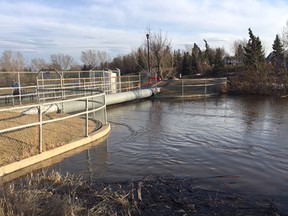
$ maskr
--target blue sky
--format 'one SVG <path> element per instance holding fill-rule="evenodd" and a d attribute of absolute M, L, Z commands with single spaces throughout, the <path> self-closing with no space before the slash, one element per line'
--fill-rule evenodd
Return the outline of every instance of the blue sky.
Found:
<path fill-rule="evenodd" d="M 185 50 L 186 45 L 197 43 L 200 47 L 204 47 L 203 38 L 207 40 L 211 47 L 224 47 L 229 53 L 234 40 L 248 39 L 248 28 L 250 27 L 255 35 L 259 36 L 267 54 L 270 50 L 276 34 L 281 34 L 288 18 L 288 0 L 282 0 L 162 0 L 31 0 L 0 0 L 0 55 L 5 50 L 20 51 L 26 59 L 39 58 L 49 59 L 50 54 L 62 53 L 72 55 L 80 64 L 79 57 L 82 51 L 89 49 L 107 51 L 113 58 L 119 54 L 126 54 L 143 44 L 148 26 L 154 32 L 162 31 L 171 41 L 173 48 Z"/>

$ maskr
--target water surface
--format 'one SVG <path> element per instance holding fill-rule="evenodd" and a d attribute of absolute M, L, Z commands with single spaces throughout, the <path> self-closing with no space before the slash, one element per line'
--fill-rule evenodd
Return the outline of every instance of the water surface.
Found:
<path fill-rule="evenodd" d="M 112 131 L 108 140 L 88 150 L 67 159 L 53 167 L 62 172 L 81 174 L 87 179 L 93 180 L 98 179 L 107 179 L 105 180 L 140 178 L 144 176 L 150 176 L 167 174 L 198 179 L 201 186 L 209 189 L 209 187 L 247 193 L 258 193 L 288 197 L 287 175 L 288 171 L 288 115 L 287 111 L 288 103 L 287 99 L 260 97 L 231 97 L 224 96 L 215 98 L 192 100 L 147 100 L 119 105 L 108 108 L 108 120 L 112 126 Z"/>

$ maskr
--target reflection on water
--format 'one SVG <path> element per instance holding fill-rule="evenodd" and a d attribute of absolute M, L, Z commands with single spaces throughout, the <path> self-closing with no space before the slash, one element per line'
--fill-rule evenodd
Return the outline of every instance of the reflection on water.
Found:
<path fill-rule="evenodd" d="M 83 176 L 84 179 L 92 181 L 92 180 L 97 179 L 104 177 L 105 177 L 107 168 L 108 151 L 107 150 L 107 140 L 103 141 L 99 144 L 95 145 L 92 147 L 72 156 L 67 158 L 60 163 L 56 165 L 49 168 L 50 169 L 58 170 L 60 172 L 65 174 L 67 172 L 71 174 L 75 174 Z"/>
<path fill-rule="evenodd" d="M 105 175 L 106 163 L 108 155 L 107 150 L 107 135 L 98 140 L 77 148 L 64 153 L 22 169 L 9 174 L 5 175 L 1 178 L 1 182 L 8 182 L 15 179 L 20 178 L 27 175 L 27 173 L 35 172 L 36 173 L 40 173 L 55 169 L 56 168 L 60 172 L 66 174 L 67 168 L 73 173 L 81 173 L 87 179 L 93 179 L 93 176 L 96 176 L 96 178 L 100 178 Z M 96 174 L 94 174 L 95 164 L 96 166 Z M 83 164 L 88 164 L 84 169 Z M 79 167 L 78 165 L 74 167 L 73 166 L 79 163 Z M 86 154 L 85 158 L 82 157 Z M 81 165 L 81 161 L 83 162 Z M 72 162 L 71 164 L 68 162 Z M 91 166 L 93 167 L 91 170 Z"/>
<path fill-rule="evenodd" d="M 287 184 L 288 162 L 287 164 L 288 148 L 287 142 L 288 136 L 288 118 L 287 109 L 288 101 L 283 99 L 274 99 L 263 97 L 220 97 L 197 100 L 159 100 L 154 101 L 148 100 L 109 107 L 108 112 L 108 120 L 112 126 L 112 131 L 107 143 L 103 143 L 102 147 L 97 146 L 67 159 L 56 167 L 63 172 L 82 174 L 88 179 L 127 179 L 153 175 L 172 174 L 178 176 L 188 176 L 193 178 L 202 179 L 202 185 L 205 181 L 209 182 L 206 187 L 210 185 L 212 179 L 222 186 L 238 191 L 253 192 L 282 195 L 287 197 L 288 191 Z"/>

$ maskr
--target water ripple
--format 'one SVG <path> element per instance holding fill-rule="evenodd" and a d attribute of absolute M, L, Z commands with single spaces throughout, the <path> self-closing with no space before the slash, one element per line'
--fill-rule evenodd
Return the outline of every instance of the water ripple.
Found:
<path fill-rule="evenodd" d="M 137 176 L 169 174 L 202 178 L 209 176 L 241 176 L 228 186 L 240 190 L 251 190 L 268 193 L 280 193 L 285 192 L 288 169 L 287 159 L 288 155 L 288 115 L 287 111 L 288 101 L 264 98 L 234 97 L 236 98 L 222 97 L 203 100 L 172 102 L 174 101 L 145 101 L 123 105 L 108 109 L 108 120 L 112 126 L 112 131 L 107 143 L 107 157 L 100 163 L 105 165 L 105 178 L 129 178 Z M 79 161 L 69 158 L 70 163 L 66 168 L 68 172 L 73 167 L 84 166 L 85 160 L 83 156 Z M 91 163 L 91 167 L 99 172 L 98 165 Z"/>

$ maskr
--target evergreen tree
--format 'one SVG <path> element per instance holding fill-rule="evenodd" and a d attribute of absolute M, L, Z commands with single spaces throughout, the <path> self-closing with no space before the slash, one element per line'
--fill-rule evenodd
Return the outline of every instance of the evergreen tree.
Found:
<path fill-rule="evenodd" d="M 213 68 L 215 72 L 220 69 L 223 69 L 224 67 L 224 62 L 223 58 L 224 54 L 223 50 L 221 48 L 217 48 L 216 51 L 214 63 L 214 67 Z"/>
<path fill-rule="evenodd" d="M 198 45 L 195 42 L 192 49 L 192 57 L 191 62 L 192 60 L 192 67 L 194 71 L 195 69 L 195 73 L 200 73 L 201 75 L 203 71 L 202 66 L 202 59 L 203 57 L 202 52 Z"/>
<path fill-rule="evenodd" d="M 283 68 L 284 64 L 284 51 L 283 44 L 282 44 L 280 39 L 278 35 L 276 35 L 276 37 L 272 46 L 273 50 L 272 63 L 274 67 L 275 72 L 278 73 L 280 72 L 282 66 Z"/>
<path fill-rule="evenodd" d="M 205 48 L 204 57 L 207 61 L 208 60 L 210 66 L 212 67 L 214 63 L 214 55 L 213 51 L 210 47 L 207 41 L 204 39 L 205 44 Z"/>
<path fill-rule="evenodd" d="M 265 61 L 265 54 L 262 47 L 261 40 L 253 34 L 252 30 L 250 28 L 248 29 L 249 33 L 249 37 L 250 37 L 246 46 L 245 48 L 244 46 L 244 64 L 251 67 L 255 68 L 257 71 L 259 68 L 261 63 Z"/>
<path fill-rule="evenodd" d="M 184 52 L 184 54 L 182 62 L 182 74 L 184 75 L 188 75 L 192 73 L 192 67 L 190 54 L 188 52 Z"/>
<path fill-rule="evenodd" d="M 176 50 L 178 51 L 174 51 L 174 55 L 173 57 L 174 63 L 173 61 L 173 66 L 178 74 L 181 74 L 182 72 L 182 56 L 180 50 Z"/>

